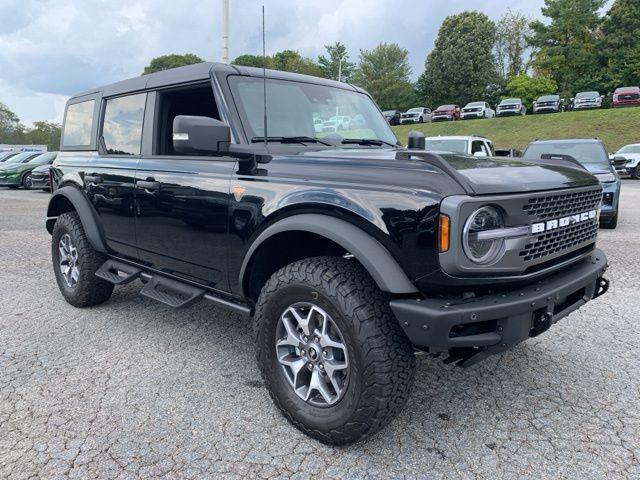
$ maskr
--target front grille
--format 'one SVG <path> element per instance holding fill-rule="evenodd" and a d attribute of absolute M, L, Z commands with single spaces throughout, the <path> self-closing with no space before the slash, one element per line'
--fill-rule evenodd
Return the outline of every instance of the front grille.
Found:
<path fill-rule="evenodd" d="M 481 111 L 481 108 L 470 108 L 468 109 L 464 109 L 463 112 L 466 113 L 477 112 Z"/>
<path fill-rule="evenodd" d="M 527 204 L 522 207 L 527 214 L 540 220 L 554 219 L 572 214 L 582 213 L 591 210 L 596 209 L 602 200 L 602 192 L 601 188 L 591 190 L 536 197 L 529 199 Z"/>
<path fill-rule="evenodd" d="M 640 99 L 640 94 L 629 94 L 625 95 L 620 95 L 620 100 L 627 101 Z"/>
<path fill-rule="evenodd" d="M 497 107 L 502 110 L 511 109 L 516 109 L 520 107 L 517 105 L 504 105 L 502 106 Z"/>
<path fill-rule="evenodd" d="M 596 219 L 588 222 L 572 225 L 561 229 L 548 232 L 532 237 L 531 243 L 527 244 L 519 253 L 525 262 L 540 259 L 552 254 L 556 254 L 590 242 L 595 241 L 598 231 L 598 224 Z"/>

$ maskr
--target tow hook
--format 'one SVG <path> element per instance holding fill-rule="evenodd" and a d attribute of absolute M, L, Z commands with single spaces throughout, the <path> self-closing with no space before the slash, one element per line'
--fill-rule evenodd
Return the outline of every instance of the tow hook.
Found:
<path fill-rule="evenodd" d="M 608 280 L 603 277 L 599 277 L 596 282 L 596 290 L 593 296 L 593 299 L 597 298 L 607 292 L 610 284 Z"/>

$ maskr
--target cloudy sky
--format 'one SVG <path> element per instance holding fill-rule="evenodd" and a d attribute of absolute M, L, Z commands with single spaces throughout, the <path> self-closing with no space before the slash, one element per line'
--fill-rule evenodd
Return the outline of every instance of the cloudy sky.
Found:
<path fill-rule="evenodd" d="M 219 61 L 221 57 L 221 0 L 0 0 L 0 101 L 8 105 L 27 125 L 36 120 L 61 121 L 64 104 L 68 96 L 83 90 L 140 74 L 151 58 L 168 53 L 194 53 L 207 60 Z M 381 42 L 396 42 L 409 50 L 414 76 L 421 74 L 426 56 L 431 49 L 440 24 L 447 15 L 469 9 L 480 10 L 496 20 L 510 7 L 532 17 L 539 17 L 543 0 L 257 0 L 230 0 L 230 57 L 261 52 L 261 5 L 265 3 L 267 30 L 267 54 L 284 49 L 295 49 L 313 58 L 323 52 L 324 45 L 339 40 L 348 46 L 352 60 L 356 59 L 360 48 L 370 49 Z"/>

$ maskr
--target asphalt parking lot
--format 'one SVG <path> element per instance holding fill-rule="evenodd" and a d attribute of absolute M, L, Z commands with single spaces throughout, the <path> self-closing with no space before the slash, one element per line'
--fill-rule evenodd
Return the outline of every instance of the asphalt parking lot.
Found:
<path fill-rule="evenodd" d="M 404 413 L 381 433 L 358 445 L 334 449 L 309 439 L 288 424 L 276 410 L 263 387 L 254 360 L 250 322 L 206 303 L 177 311 L 138 296 L 139 283 L 117 288 L 109 303 L 83 311 L 65 304 L 56 287 L 50 262 L 50 238 L 43 226 L 48 193 L 0 189 L 0 478 L 153 478 L 286 478 L 331 477 L 408 478 L 640 478 L 640 181 L 624 180 L 621 218 L 617 231 L 601 230 L 599 243 L 610 259 L 611 292 L 567 317 L 541 337 L 527 341 L 506 354 L 465 370 L 419 356 L 415 389 Z"/>

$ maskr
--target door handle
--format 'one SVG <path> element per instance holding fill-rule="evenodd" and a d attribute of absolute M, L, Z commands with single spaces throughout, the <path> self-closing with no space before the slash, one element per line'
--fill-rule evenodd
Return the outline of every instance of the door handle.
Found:
<path fill-rule="evenodd" d="M 154 181 L 144 181 L 140 180 L 136 182 L 136 186 L 139 188 L 147 190 L 159 190 L 160 188 L 160 182 Z"/>
<path fill-rule="evenodd" d="M 93 175 L 85 175 L 84 179 L 86 183 L 98 184 L 103 182 L 103 178 L 101 176 Z"/>

